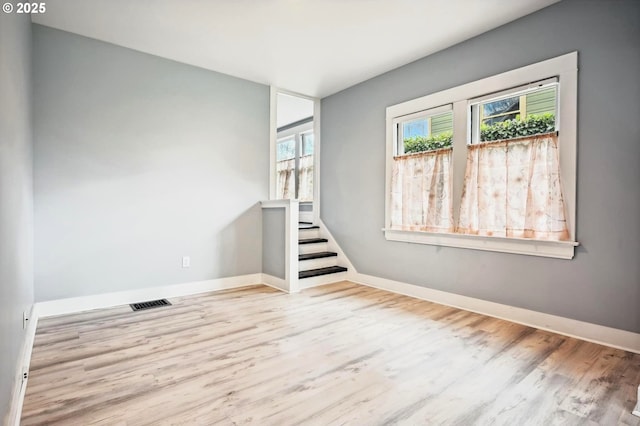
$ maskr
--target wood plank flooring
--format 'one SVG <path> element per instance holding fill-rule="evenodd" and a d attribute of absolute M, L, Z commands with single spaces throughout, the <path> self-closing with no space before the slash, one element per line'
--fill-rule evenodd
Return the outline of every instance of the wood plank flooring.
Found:
<path fill-rule="evenodd" d="M 173 299 L 172 306 L 133 313 L 128 306 L 40 320 L 37 332 L 22 417 L 22 425 L 249 425 L 392 425 L 555 425 L 640 425 L 640 419 L 631 415 L 640 381 L 640 356 L 504 321 L 343 281 L 288 296 L 263 285 Z"/>

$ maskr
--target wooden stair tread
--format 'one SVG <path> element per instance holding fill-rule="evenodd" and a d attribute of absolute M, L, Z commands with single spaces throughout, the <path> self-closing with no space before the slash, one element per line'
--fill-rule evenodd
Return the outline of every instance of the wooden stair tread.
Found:
<path fill-rule="evenodd" d="M 299 230 L 306 230 L 315 229 L 319 229 L 319 226 L 317 225 L 299 225 Z"/>
<path fill-rule="evenodd" d="M 321 268 L 302 271 L 299 272 L 299 279 L 309 278 L 312 277 L 330 274 L 342 272 L 347 271 L 347 268 L 339 266 L 333 266 Z"/>
<path fill-rule="evenodd" d="M 303 254 L 299 254 L 299 261 L 308 260 L 322 258 L 332 257 L 337 256 L 337 253 L 333 252 L 323 251 L 325 252 L 320 252 Z"/>
<path fill-rule="evenodd" d="M 323 243 L 328 242 L 328 240 L 324 238 L 311 238 L 307 239 L 301 239 L 298 241 L 300 245 L 301 244 L 306 244 Z"/>

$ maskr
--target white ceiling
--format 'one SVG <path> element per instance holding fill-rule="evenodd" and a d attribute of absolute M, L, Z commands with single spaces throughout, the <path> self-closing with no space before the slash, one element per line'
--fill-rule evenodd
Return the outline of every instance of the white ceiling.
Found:
<path fill-rule="evenodd" d="M 34 22 L 193 65 L 311 96 L 323 97 L 492 29 L 554 3 L 560 0 L 134 0 L 48 0 L 46 13 L 31 16 Z"/>

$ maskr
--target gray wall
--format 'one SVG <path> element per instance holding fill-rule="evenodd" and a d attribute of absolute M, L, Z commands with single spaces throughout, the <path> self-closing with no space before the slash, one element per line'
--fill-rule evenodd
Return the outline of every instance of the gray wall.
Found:
<path fill-rule="evenodd" d="M 33 245 L 32 122 L 31 53 L 31 37 L 30 16 L 0 13 L 0 20 L 0 302 L 0 421 L 6 414 L 16 373 L 17 362 L 24 337 L 22 322 L 23 311 L 29 311 L 33 302 Z"/>
<path fill-rule="evenodd" d="M 632 331 L 640 332 L 640 139 L 640 93 L 638 79 L 640 72 L 640 1 L 605 1 L 565 0 L 545 9 L 475 38 L 365 82 L 322 100 L 321 217 L 359 272 L 473 297 Z M 386 241 L 380 229 L 384 226 L 385 150 L 385 108 L 394 104 L 576 50 L 579 52 L 578 171 L 577 237 L 581 245 L 572 261 Z"/>
<path fill-rule="evenodd" d="M 286 252 L 286 217 L 284 208 L 268 208 L 263 210 L 262 223 L 262 272 L 278 278 L 286 279 Z"/>
<path fill-rule="evenodd" d="M 172 284 L 261 272 L 261 212 L 257 202 L 268 197 L 269 87 L 34 24 L 35 156 L 35 296 L 37 301 Z M 181 268 L 182 255 L 191 256 L 191 268 Z"/>

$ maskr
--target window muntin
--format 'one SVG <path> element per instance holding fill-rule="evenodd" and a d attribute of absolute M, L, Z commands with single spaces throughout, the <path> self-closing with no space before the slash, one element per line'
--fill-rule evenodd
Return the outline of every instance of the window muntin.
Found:
<path fill-rule="evenodd" d="M 521 114 L 521 96 L 516 96 L 514 97 L 504 98 L 484 103 L 480 105 L 480 113 L 481 111 L 480 119 L 481 124 L 490 125 L 507 120 L 518 119 Z"/>
<path fill-rule="evenodd" d="M 576 175 L 577 69 L 577 51 L 562 56 L 496 75 L 392 106 L 387 108 L 387 161 L 385 237 L 389 240 L 497 251 L 571 259 L 574 253 L 575 241 Z M 418 113 L 448 102 L 452 103 L 454 112 L 453 125 L 455 132 L 452 142 L 452 190 L 454 222 L 458 222 L 462 195 L 465 185 L 466 160 L 470 141 L 474 143 L 480 143 L 480 112 L 478 107 L 473 115 L 471 104 L 484 103 L 500 98 L 519 97 L 541 88 L 541 84 L 562 83 L 548 88 L 556 92 L 555 106 L 556 110 L 555 128 L 561 132 L 552 134 L 557 140 L 556 149 L 565 201 L 569 241 L 551 241 L 525 238 L 471 235 L 445 232 L 421 232 L 393 229 L 391 225 L 392 212 L 390 195 L 392 190 L 394 159 L 400 152 L 397 122 L 415 117 Z M 527 116 L 535 113 L 535 103 L 529 102 Z M 469 124 L 470 114 L 472 118 L 475 127 Z M 522 93 L 513 92 L 523 86 Z M 514 143 L 522 145 L 517 138 Z M 549 138 L 545 134 L 537 137 Z"/>

